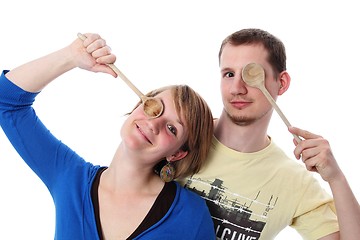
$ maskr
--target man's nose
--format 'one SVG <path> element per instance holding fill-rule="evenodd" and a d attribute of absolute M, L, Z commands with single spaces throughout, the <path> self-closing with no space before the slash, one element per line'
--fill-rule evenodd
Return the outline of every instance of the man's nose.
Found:
<path fill-rule="evenodd" d="M 235 76 L 231 86 L 230 92 L 231 90 L 231 94 L 236 95 L 240 94 L 241 95 L 246 94 L 248 92 L 246 83 L 243 80 L 241 76 L 241 74 Z"/>

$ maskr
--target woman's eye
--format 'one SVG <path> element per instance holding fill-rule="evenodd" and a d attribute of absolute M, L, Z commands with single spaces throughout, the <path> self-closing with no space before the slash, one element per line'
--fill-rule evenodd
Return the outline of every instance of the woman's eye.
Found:
<path fill-rule="evenodd" d="M 228 72 L 224 74 L 224 78 L 225 77 L 229 78 L 234 77 L 234 73 L 230 72 Z"/>
<path fill-rule="evenodd" d="M 167 127 L 170 132 L 176 136 L 177 134 L 177 129 L 172 125 L 168 124 Z"/>

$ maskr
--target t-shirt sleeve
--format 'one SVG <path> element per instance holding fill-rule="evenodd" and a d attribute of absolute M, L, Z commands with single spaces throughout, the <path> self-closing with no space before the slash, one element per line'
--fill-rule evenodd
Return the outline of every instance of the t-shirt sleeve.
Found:
<path fill-rule="evenodd" d="M 333 233 L 339 231 L 339 229 L 334 203 L 332 198 L 320 185 L 310 174 L 304 178 L 304 181 L 307 182 L 306 187 L 300 200 L 300 203 L 292 223 L 290 226 L 297 230 L 303 239 L 318 239 Z"/>

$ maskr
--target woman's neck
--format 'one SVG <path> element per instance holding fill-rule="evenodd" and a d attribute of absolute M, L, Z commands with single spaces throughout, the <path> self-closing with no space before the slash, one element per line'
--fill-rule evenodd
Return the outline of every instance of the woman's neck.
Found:
<path fill-rule="evenodd" d="M 121 144 L 117 150 L 107 170 L 102 174 L 100 184 L 102 184 L 113 191 L 118 191 L 131 193 L 133 192 L 140 193 L 140 192 L 152 194 L 160 192 L 164 185 L 164 182 L 155 174 L 153 170 L 153 166 L 147 166 L 141 163 L 139 159 L 135 159 L 135 157 L 128 154 L 123 150 Z"/>

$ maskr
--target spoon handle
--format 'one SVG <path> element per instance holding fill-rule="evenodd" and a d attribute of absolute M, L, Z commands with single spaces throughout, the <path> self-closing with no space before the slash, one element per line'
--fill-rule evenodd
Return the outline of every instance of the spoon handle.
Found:
<path fill-rule="evenodd" d="M 288 127 L 292 126 L 285 116 L 274 100 L 270 94 L 264 86 L 261 86 L 260 89 L 271 104 L 279 115 L 283 121 L 286 125 Z M 294 134 L 292 134 L 297 142 L 298 143 L 300 143 L 302 141 L 300 137 L 298 135 Z"/>
<path fill-rule="evenodd" d="M 143 99 L 144 95 L 139 89 L 134 86 L 134 85 L 114 64 L 106 64 L 116 73 L 117 73 L 118 77 L 119 75 L 120 77 L 134 92 L 142 99 Z"/>
<path fill-rule="evenodd" d="M 107 64 L 123 81 L 138 95 L 142 101 L 145 95 L 136 87 L 135 86 L 114 64 Z M 83 40 L 84 41 L 87 37 L 84 35 L 80 33 L 77 34 L 77 35 L 79 39 Z"/>

